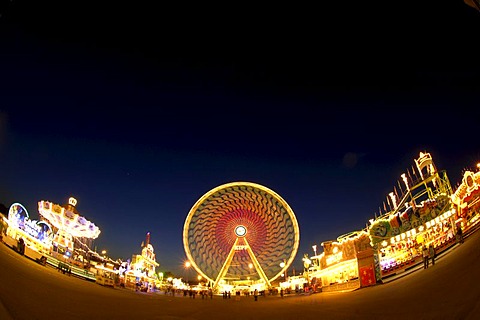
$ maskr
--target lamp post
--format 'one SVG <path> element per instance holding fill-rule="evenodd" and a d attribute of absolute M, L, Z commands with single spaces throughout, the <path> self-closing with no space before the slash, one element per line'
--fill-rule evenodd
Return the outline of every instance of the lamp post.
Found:
<path fill-rule="evenodd" d="M 106 250 L 102 250 L 102 253 L 101 251 L 103 258 L 103 262 L 105 265 L 106 266 L 105 262 L 106 264 L 106 255 L 107 251 Z"/>
<path fill-rule="evenodd" d="M 188 261 L 185 262 L 185 267 L 187 271 L 186 270 L 187 274 L 186 278 L 187 282 L 187 286 L 188 284 L 189 269 L 191 265 L 192 264 Z"/>
<path fill-rule="evenodd" d="M 283 269 L 286 265 L 286 261 L 284 260 L 280 263 L 280 267 Z M 283 280 L 285 281 L 287 276 L 287 270 L 284 271 L 286 272 L 282 273 Z"/>
<path fill-rule="evenodd" d="M 311 260 L 309 259 L 307 254 L 305 254 L 303 259 L 302 259 L 304 263 L 304 268 L 306 271 L 306 277 L 308 284 L 310 284 L 309 275 L 309 268 L 311 264 Z"/>
<path fill-rule="evenodd" d="M 249 270 L 249 274 L 251 275 L 252 274 L 253 264 L 254 263 L 249 263 L 248 266 Z M 249 280 L 251 280 L 251 277 L 249 276 L 248 275 L 247 279 L 249 283 L 250 287 L 253 283 L 254 282 Z"/>

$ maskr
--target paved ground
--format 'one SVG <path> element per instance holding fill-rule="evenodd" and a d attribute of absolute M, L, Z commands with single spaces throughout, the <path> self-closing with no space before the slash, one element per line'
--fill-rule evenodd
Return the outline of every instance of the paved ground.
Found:
<path fill-rule="evenodd" d="M 260 297 L 256 303 L 252 297 L 242 297 L 239 302 L 233 298 L 227 301 L 216 295 L 212 300 L 192 299 L 181 296 L 172 297 L 161 294 L 141 293 L 119 288 L 107 288 L 88 281 L 65 275 L 48 266 L 44 267 L 18 254 L 4 245 L 0 245 L 0 319 L 111 319 L 115 318 L 128 319 L 207 319 L 211 320 L 256 319 L 399 319 L 480 319 L 480 231 L 465 240 L 464 244 L 455 247 L 447 254 L 439 258 L 435 265 L 426 270 L 421 269 L 387 283 L 350 292 L 338 293 L 319 293 L 311 295 L 288 296 L 282 299 L 278 296 Z"/>

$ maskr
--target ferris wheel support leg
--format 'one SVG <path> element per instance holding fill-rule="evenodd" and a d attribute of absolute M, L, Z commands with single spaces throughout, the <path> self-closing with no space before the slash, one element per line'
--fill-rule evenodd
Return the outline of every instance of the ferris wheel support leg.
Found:
<path fill-rule="evenodd" d="M 216 288 L 219 282 L 226 274 L 235 254 L 236 247 L 238 243 L 238 238 L 237 238 L 228 255 L 214 283 L 213 289 L 214 288 Z"/>
<path fill-rule="evenodd" d="M 252 260 L 253 263 L 256 270 L 260 276 L 265 282 L 269 289 L 271 286 L 271 284 L 269 280 L 263 270 L 261 266 L 255 256 L 248 243 L 246 237 L 244 240 L 246 247 L 247 252 Z"/>

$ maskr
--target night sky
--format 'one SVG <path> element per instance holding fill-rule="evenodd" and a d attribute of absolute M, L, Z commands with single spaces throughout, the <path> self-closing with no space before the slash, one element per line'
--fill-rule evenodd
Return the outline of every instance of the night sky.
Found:
<path fill-rule="evenodd" d="M 78 199 L 77 210 L 102 230 L 94 243 L 98 251 L 105 249 L 112 258 L 125 260 L 138 253 L 148 231 L 162 270 L 181 274 L 185 256 L 182 239 L 183 225 L 190 209 L 202 195 L 221 184 L 237 181 L 256 182 L 278 193 L 292 208 L 300 226 L 300 245 L 294 267 L 301 271 L 303 253 L 313 254 L 312 246 L 362 228 L 380 209 L 403 172 L 412 167 L 421 150 L 431 153 L 438 170 L 446 170 L 454 188 L 459 184 L 465 169 L 473 170 L 480 159 L 479 127 L 480 75 L 477 45 L 480 13 L 463 2 L 410 6 L 397 3 L 367 4 L 329 4 L 313 6 L 251 7 L 245 3 L 221 7 L 139 4 L 58 3 L 2 1 L 0 23 L 0 202 L 8 207 L 16 201 L 26 206 L 32 219 L 38 219 L 37 201 L 46 200 L 65 205 L 70 195 Z"/>

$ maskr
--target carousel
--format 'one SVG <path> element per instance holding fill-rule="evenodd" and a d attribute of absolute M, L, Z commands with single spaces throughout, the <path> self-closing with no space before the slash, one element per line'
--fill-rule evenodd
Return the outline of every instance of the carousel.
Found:
<path fill-rule="evenodd" d="M 84 217 L 79 214 L 76 208 L 77 200 L 70 196 L 68 203 L 65 207 L 53 203 L 48 201 L 38 201 L 38 209 L 40 216 L 52 226 L 54 233 L 52 243 L 51 255 L 58 259 L 67 259 L 74 263 L 83 264 L 88 263 L 92 255 L 96 254 L 90 248 L 94 239 L 98 237 L 100 233 L 99 228 L 93 223 L 89 221 Z"/>

